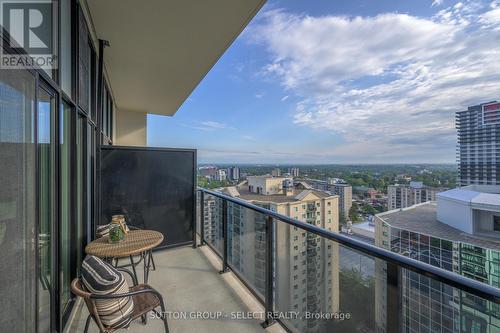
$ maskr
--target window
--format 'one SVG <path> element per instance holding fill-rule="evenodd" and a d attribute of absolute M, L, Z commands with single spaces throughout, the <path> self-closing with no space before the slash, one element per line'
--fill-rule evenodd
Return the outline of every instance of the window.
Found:
<path fill-rule="evenodd" d="M 493 230 L 495 231 L 499 231 L 500 233 L 500 216 L 493 216 Z"/>
<path fill-rule="evenodd" d="M 72 0 L 61 0 L 60 3 L 62 15 L 61 16 L 61 49 L 60 65 L 61 79 L 61 88 L 68 96 L 72 97 L 72 58 L 71 49 L 72 45 L 71 40 L 71 30 L 72 25 L 71 18 L 71 8 Z"/>
<path fill-rule="evenodd" d="M 89 44 L 88 31 L 84 16 L 80 10 L 79 17 L 79 29 L 78 33 L 79 37 L 78 64 L 79 68 L 78 87 L 79 94 L 78 99 L 79 104 L 86 112 L 90 114 L 90 100 L 91 74 L 90 76 L 91 68 L 91 49 Z"/>

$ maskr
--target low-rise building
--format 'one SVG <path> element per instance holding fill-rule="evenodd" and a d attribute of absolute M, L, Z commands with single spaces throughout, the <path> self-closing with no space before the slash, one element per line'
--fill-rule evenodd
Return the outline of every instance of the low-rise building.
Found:
<path fill-rule="evenodd" d="M 214 178 L 215 177 L 217 172 L 217 168 L 214 166 L 203 166 L 198 169 L 199 174 L 204 177 L 210 178 Z"/>
<path fill-rule="evenodd" d="M 227 179 L 227 175 L 226 170 L 222 169 L 218 169 L 215 175 L 215 179 L 219 181 L 226 181 Z"/>
<path fill-rule="evenodd" d="M 275 168 L 274 170 L 273 168 L 271 175 L 272 173 L 272 176 L 276 177 L 280 177 L 281 175 L 281 169 L 279 168 Z"/>
<path fill-rule="evenodd" d="M 405 184 L 400 184 L 392 185 L 388 186 L 388 210 L 408 207 L 417 204 L 429 201 L 435 201 L 437 193 L 446 190 L 443 188 L 437 188 L 426 186 L 421 182 L 416 182 L 410 182 L 409 186 Z"/>

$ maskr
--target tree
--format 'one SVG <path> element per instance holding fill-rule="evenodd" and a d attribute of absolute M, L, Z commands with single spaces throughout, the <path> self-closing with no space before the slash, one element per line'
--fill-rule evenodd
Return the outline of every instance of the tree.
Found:
<path fill-rule="evenodd" d="M 375 208 L 372 205 L 366 204 L 362 207 L 363 212 L 367 213 L 368 214 L 375 215 L 377 212 Z"/>
<path fill-rule="evenodd" d="M 351 207 L 349 211 L 349 216 L 352 222 L 354 223 L 359 221 L 360 220 L 359 215 L 359 207 L 357 203 L 353 202 Z"/>

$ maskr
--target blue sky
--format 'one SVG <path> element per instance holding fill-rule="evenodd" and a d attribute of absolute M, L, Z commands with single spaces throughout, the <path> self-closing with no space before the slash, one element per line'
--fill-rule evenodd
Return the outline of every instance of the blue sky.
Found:
<path fill-rule="evenodd" d="M 269 1 L 203 80 L 173 117 L 148 115 L 148 146 L 186 147 L 198 149 L 200 163 L 371 163 L 454 162 L 456 136 L 453 113 L 471 105 L 500 98 L 500 1 L 449 1 L 445 0 L 365 1 L 283 1 Z"/>

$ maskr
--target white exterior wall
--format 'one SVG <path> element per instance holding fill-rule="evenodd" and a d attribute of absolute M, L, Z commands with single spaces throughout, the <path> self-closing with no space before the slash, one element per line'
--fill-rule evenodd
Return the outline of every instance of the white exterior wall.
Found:
<path fill-rule="evenodd" d="M 494 216 L 500 216 L 500 212 L 487 211 L 483 210 L 474 210 L 474 229 L 475 233 L 482 234 L 486 236 L 500 238 L 500 232 L 494 230 L 493 224 Z"/>
<path fill-rule="evenodd" d="M 455 228 L 463 231 L 470 234 L 473 234 L 473 212 L 472 208 L 469 203 L 464 202 L 460 202 L 453 200 L 444 198 L 440 196 L 437 196 L 437 220 L 441 222 L 449 225 Z"/>
<path fill-rule="evenodd" d="M 262 192 L 260 194 L 268 195 L 277 194 L 282 194 L 282 185 L 285 178 L 274 178 L 263 176 L 248 176 L 247 179 L 249 188 L 252 188 L 251 192 L 257 193 L 257 188 L 260 188 Z"/>

